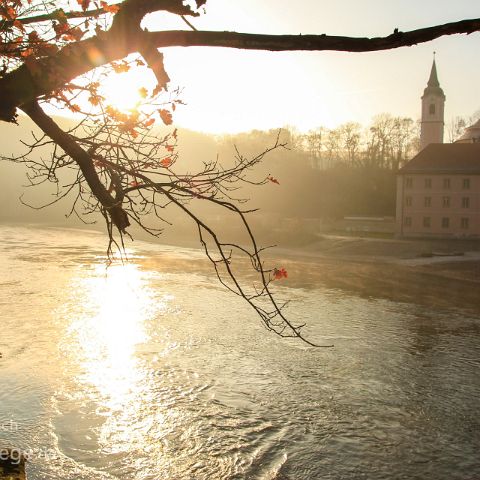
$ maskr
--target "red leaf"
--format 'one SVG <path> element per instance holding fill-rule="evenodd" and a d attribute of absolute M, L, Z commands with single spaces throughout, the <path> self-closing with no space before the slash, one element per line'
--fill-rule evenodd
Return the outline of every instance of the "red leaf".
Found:
<path fill-rule="evenodd" d="M 167 168 L 171 166 L 173 162 L 171 158 L 172 157 L 166 157 L 160 161 L 160 165 L 165 168 Z"/>
<path fill-rule="evenodd" d="M 273 272 L 273 276 L 275 280 L 279 280 L 283 278 L 287 278 L 288 276 L 288 275 L 287 271 L 283 268 L 280 269 L 274 268 Z"/>
<path fill-rule="evenodd" d="M 2 11 L 1 15 L 5 20 L 9 21 L 14 20 L 17 18 L 17 14 L 15 10 L 10 6 L 8 6 Z"/>

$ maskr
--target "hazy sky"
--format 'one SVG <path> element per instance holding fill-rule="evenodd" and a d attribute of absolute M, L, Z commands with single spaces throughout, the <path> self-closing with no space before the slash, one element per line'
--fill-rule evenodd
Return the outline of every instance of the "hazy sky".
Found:
<path fill-rule="evenodd" d="M 369 122 L 373 115 L 383 112 L 418 118 L 420 111 L 420 97 L 426 85 L 432 61 L 432 53 L 436 50 L 439 79 L 447 97 L 446 119 L 459 115 L 470 115 L 480 108 L 480 33 L 445 37 L 423 45 L 391 51 L 370 53 L 300 52 L 275 53 L 213 48 L 174 48 L 165 50 L 166 66 L 174 85 L 184 88 L 182 98 L 189 105 L 178 110 L 175 119 L 180 126 L 214 133 L 294 125 L 303 131 L 321 125 L 332 127 L 347 121 Z M 359 36 L 383 36 L 392 33 L 395 28 L 404 31 L 436 24 L 480 16 L 480 0 L 344 0 L 335 2 L 320 0 L 261 0 L 208 0 L 206 14 L 192 21 L 198 29 L 228 30 L 262 33 L 310 33 Z M 146 24 L 151 29 L 185 28 L 184 23 L 170 16 L 161 14 L 150 16 Z"/>

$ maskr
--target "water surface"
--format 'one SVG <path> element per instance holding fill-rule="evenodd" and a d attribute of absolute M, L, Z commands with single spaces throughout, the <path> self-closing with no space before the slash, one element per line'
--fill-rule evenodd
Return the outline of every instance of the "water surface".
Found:
<path fill-rule="evenodd" d="M 334 349 L 310 349 L 298 342 L 282 340 L 265 331 L 248 306 L 221 287 L 202 263 L 200 251 L 135 242 L 129 263 L 104 267 L 105 238 L 95 232 L 0 226 L 0 442 L 33 452 L 28 468 L 30 480 L 85 479 L 151 480 L 234 479 L 472 479 L 480 477 L 480 319 L 458 307 L 432 309 L 416 305 L 371 298 L 324 287 L 319 270 L 317 284 L 305 289 L 282 287 L 282 294 L 292 300 L 289 316 L 308 325 L 307 335 L 314 341 L 336 344 Z"/>

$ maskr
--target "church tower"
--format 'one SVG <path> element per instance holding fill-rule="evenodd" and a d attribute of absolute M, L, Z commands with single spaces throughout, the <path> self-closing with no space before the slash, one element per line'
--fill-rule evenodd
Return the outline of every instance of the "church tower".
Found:
<path fill-rule="evenodd" d="M 444 131 L 444 106 L 446 97 L 439 83 L 437 73 L 435 58 L 434 58 L 429 79 L 422 98 L 421 133 L 420 144 L 421 150 L 431 143 L 443 143 Z"/>

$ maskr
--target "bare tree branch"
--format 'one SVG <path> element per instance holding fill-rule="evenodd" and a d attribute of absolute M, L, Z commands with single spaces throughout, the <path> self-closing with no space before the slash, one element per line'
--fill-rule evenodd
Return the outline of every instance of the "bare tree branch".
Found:
<path fill-rule="evenodd" d="M 146 36 L 152 38 L 155 45 L 159 48 L 178 46 L 189 47 L 193 46 L 220 47 L 253 50 L 282 51 L 332 51 L 355 52 L 366 52 L 386 50 L 410 46 L 431 41 L 442 36 L 457 34 L 469 34 L 480 31 L 480 19 L 471 19 L 404 32 L 395 32 L 388 36 L 369 38 L 323 35 L 274 35 L 228 32 L 202 31 L 176 31 L 154 32 L 147 33 Z"/>
<path fill-rule="evenodd" d="M 128 218 L 121 205 L 123 198 L 113 198 L 102 183 L 99 178 L 95 169 L 90 155 L 79 146 L 72 136 L 62 130 L 58 126 L 40 107 L 35 101 L 22 106 L 23 110 L 37 125 L 44 132 L 77 163 L 92 192 L 102 205 L 107 210 L 116 226 L 122 234 L 129 225 Z"/>

